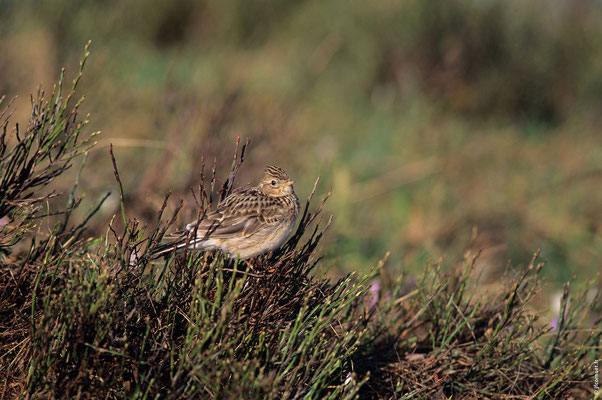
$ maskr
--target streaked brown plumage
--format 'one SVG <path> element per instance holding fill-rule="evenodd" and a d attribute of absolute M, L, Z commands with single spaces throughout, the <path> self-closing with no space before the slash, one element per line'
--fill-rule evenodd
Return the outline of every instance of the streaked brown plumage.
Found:
<path fill-rule="evenodd" d="M 220 249 L 234 258 L 245 259 L 276 249 L 281 246 L 292 233 L 299 211 L 299 201 L 293 189 L 293 183 L 286 172 L 277 166 L 267 166 L 265 174 L 258 186 L 237 189 L 232 193 L 213 211 L 200 220 L 187 225 L 186 230 L 177 232 L 167 237 L 175 240 L 162 246 L 156 251 L 155 255 L 163 254 L 186 246 L 186 241 L 191 232 L 196 232 L 196 238 L 189 239 L 189 248 L 204 251 Z"/>

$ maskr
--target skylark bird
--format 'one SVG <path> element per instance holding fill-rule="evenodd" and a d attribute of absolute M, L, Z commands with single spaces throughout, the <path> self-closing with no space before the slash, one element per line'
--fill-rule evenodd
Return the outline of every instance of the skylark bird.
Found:
<path fill-rule="evenodd" d="M 175 240 L 162 246 L 155 252 L 155 256 L 186 247 L 188 240 L 188 248 L 203 251 L 220 249 L 232 257 L 244 260 L 279 248 L 287 239 L 293 231 L 300 207 L 298 198 L 293 189 L 293 182 L 284 170 L 275 166 L 268 166 L 265 170 L 265 175 L 257 186 L 240 188 L 231 193 L 216 209 L 208 213 L 200 220 L 187 225 L 185 230 L 173 233 L 167 237 Z M 187 237 L 196 232 L 194 239 Z"/>

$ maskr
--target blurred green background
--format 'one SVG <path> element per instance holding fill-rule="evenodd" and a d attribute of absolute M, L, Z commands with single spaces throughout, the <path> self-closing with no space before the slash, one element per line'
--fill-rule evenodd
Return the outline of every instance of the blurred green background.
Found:
<path fill-rule="evenodd" d="M 91 208 L 96 198 L 115 187 L 107 146 L 112 141 L 124 181 L 129 215 L 152 222 L 165 192 L 172 190 L 191 205 L 179 223 L 195 214 L 188 187 L 198 185 L 201 156 L 218 163 L 218 176 L 224 177 L 231 161 L 236 136 L 253 138 L 239 184 L 258 180 L 265 165 L 274 163 L 286 169 L 297 182 L 295 189 L 303 200 L 319 174 L 321 195 L 332 185 L 334 194 L 326 205 L 336 220 L 321 249 L 336 272 L 366 271 L 390 249 L 387 267 L 393 277 L 400 272 L 417 273 L 429 259 L 450 266 L 469 249 L 483 251 L 479 264 L 485 278 L 494 277 L 508 265 L 524 266 L 538 247 L 548 262 L 544 272 L 555 287 L 576 272 L 579 280 L 599 279 L 602 260 L 602 1 L 529 1 L 517 0 L 297 1 L 283 0 L 235 1 L 0 0 L 0 93 L 18 97 L 13 122 L 27 123 L 29 95 L 41 81 L 47 87 L 57 80 L 59 68 L 66 65 L 68 78 L 74 75 L 85 43 L 92 39 L 92 51 L 80 91 L 86 98 L 83 109 L 91 114 L 93 130 L 102 130 L 98 145 L 90 154 L 81 186 L 87 197 L 84 208 Z M 92 234 L 103 234 L 119 200 L 113 194 Z"/>

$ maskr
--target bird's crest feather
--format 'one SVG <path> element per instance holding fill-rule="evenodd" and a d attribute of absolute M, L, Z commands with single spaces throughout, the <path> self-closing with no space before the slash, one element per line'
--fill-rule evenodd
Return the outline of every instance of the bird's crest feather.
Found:
<path fill-rule="evenodd" d="M 291 180 L 289 176 L 283 169 L 273 165 L 271 165 L 266 167 L 265 172 L 266 176 L 273 178 L 279 179 L 285 181 Z"/>

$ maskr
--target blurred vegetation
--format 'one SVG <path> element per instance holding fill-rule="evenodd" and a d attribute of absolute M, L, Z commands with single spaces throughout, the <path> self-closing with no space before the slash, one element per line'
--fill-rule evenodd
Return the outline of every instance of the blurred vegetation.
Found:
<path fill-rule="evenodd" d="M 417 274 L 427 260 L 441 260 L 446 267 L 459 260 L 467 249 L 483 250 L 478 264 L 482 277 L 497 277 L 511 258 L 514 265 L 525 266 L 537 247 L 548 261 L 542 273 L 559 288 L 575 272 L 581 282 L 600 271 L 602 256 L 602 41 L 602 4 L 592 0 L 572 0 L 551 2 L 486 0 L 330 1 L 206 1 L 178 0 L 168 2 L 93 0 L 15 1 L 0 0 L 0 92 L 17 98 L 15 120 L 27 121 L 27 94 L 39 81 L 54 82 L 58 66 L 77 62 L 81 45 L 91 38 L 95 52 L 83 89 L 89 97 L 82 110 L 94 110 L 90 128 L 102 130 L 99 145 L 89 153 L 87 168 L 93 171 L 79 185 L 91 200 L 100 199 L 113 185 L 108 149 L 110 141 L 123 164 L 122 175 L 131 212 L 146 222 L 152 221 L 166 191 L 171 190 L 191 204 L 187 189 L 198 184 L 201 155 L 218 159 L 218 172 L 227 170 L 231 144 L 238 135 L 253 138 L 251 154 L 239 182 L 253 181 L 268 162 L 283 166 L 297 181 L 296 190 L 302 196 L 307 195 L 317 174 L 333 185 L 333 197 L 327 206 L 336 216 L 325 251 L 339 272 L 364 271 L 387 251 L 392 251 L 385 270 L 394 277 L 402 270 Z M 100 235 L 118 208 L 118 198 L 114 193 L 100 210 L 101 217 L 88 229 Z M 176 222 L 181 226 L 187 214 Z"/>

